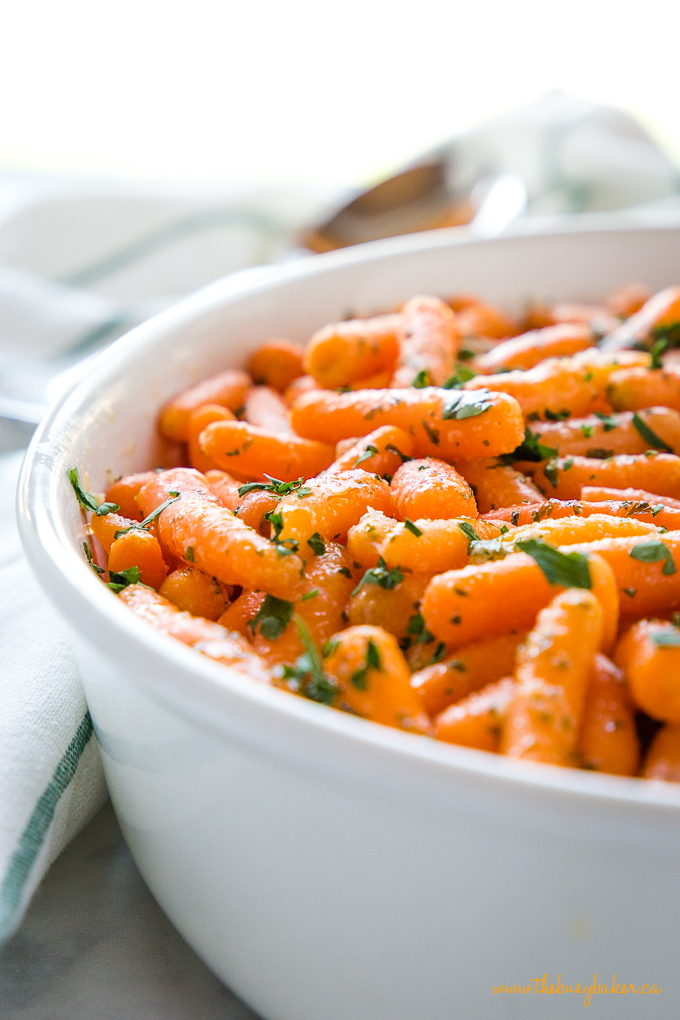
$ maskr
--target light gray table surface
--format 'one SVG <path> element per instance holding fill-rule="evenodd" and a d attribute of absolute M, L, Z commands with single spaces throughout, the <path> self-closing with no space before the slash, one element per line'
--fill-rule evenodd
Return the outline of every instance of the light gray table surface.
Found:
<path fill-rule="evenodd" d="M 259 1020 L 255 1015 L 209 971 L 172 926 L 147 889 L 124 842 L 109 802 L 56 861 L 38 890 L 17 933 L 0 952 L 0 1020 Z"/>

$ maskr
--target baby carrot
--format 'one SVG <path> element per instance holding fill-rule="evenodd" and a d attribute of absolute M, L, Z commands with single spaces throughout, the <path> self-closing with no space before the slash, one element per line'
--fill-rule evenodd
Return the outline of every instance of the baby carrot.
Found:
<path fill-rule="evenodd" d="M 186 441 L 188 437 L 188 428 L 191 412 L 206 404 L 219 404 L 234 412 L 243 407 L 246 395 L 252 384 L 249 376 L 243 371 L 231 369 L 218 375 L 210 377 L 180 393 L 167 403 L 160 415 L 159 426 L 161 433 L 167 438 L 173 441 Z"/>
<path fill-rule="evenodd" d="M 462 337 L 475 336 L 481 336 L 499 340 L 514 336 L 517 331 L 517 326 L 513 319 L 500 309 L 484 302 L 477 300 L 459 311 L 457 318 L 458 328 Z"/>
<path fill-rule="evenodd" d="M 285 392 L 292 382 L 303 374 L 303 369 L 302 365 L 304 352 L 301 347 L 285 339 L 274 339 L 260 345 L 251 357 L 248 367 L 249 372 L 255 384 L 271 387 L 281 393 Z"/>
<path fill-rule="evenodd" d="M 414 442 L 414 453 L 416 457 L 432 456 L 447 460 L 494 456 L 514 450 L 524 438 L 524 425 L 520 409 L 515 400 L 504 393 L 487 393 L 483 391 L 468 395 L 461 391 L 428 387 L 421 389 L 362 390 L 348 393 L 310 392 L 299 397 L 292 408 L 292 424 L 299 435 L 319 438 L 322 442 L 335 443 L 342 438 L 366 435 L 380 425 L 396 425 L 412 435 Z"/>
<path fill-rule="evenodd" d="M 397 523 L 395 519 L 369 507 L 358 523 L 352 526 L 348 531 L 347 550 L 353 562 L 357 567 L 370 568 L 377 566 L 380 556 L 380 549 L 384 540 Z"/>
<path fill-rule="evenodd" d="M 495 373 L 502 369 L 529 369 L 548 358 L 559 357 L 567 357 L 593 346 L 595 342 L 595 335 L 588 325 L 580 323 L 562 323 L 530 331 L 501 342 L 490 351 L 476 359 L 476 368 L 482 373 Z"/>
<path fill-rule="evenodd" d="M 255 479 L 264 480 L 268 473 L 285 482 L 296 480 L 300 476 L 310 478 L 331 464 L 334 458 L 333 448 L 323 443 L 290 435 L 281 435 L 244 422 L 234 421 L 230 422 L 217 422 L 206 427 L 199 437 L 199 444 L 202 451 L 220 467 L 237 477 L 246 480 Z"/>
<path fill-rule="evenodd" d="M 417 611 L 430 579 L 430 575 L 405 575 L 401 581 L 390 588 L 384 588 L 374 583 L 366 583 L 353 593 L 347 605 L 347 614 L 350 625 L 367 625 L 378 626 L 391 633 L 398 639 L 402 648 L 409 643 L 409 632 L 423 624 Z"/>
<path fill-rule="evenodd" d="M 680 411 L 680 367 L 676 364 L 667 364 L 663 368 L 650 370 L 644 367 L 630 367 L 619 369 L 610 376 L 606 392 L 611 406 L 617 410 L 636 410 L 657 405 Z"/>
<path fill-rule="evenodd" d="M 355 319 L 325 326 L 314 334 L 307 345 L 304 357 L 304 368 L 323 388 L 334 389 L 356 383 L 380 373 L 392 374 L 399 352 L 397 333 L 401 324 L 401 316 L 391 314 L 367 319 Z"/>
<path fill-rule="evenodd" d="M 394 636 L 379 627 L 365 626 L 353 626 L 336 634 L 331 638 L 327 655 L 324 661 L 324 670 L 336 683 L 338 690 L 337 699 L 339 707 L 366 718 L 390 726 L 426 734 L 430 732 L 430 721 L 422 709 L 419 696 L 410 686 L 410 671 Z"/>
<path fill-rule="evenodd" d="M 594 492 L 620 494 L 621 499 L 610 499 L 603 497 L 600 501 L 572 500 L 562 501 L 555 499 L 550 499 L 540 503 L 511 507 L 503 507 L 485 514 L 482 519 L 487 520 L 507 521 L 515 526 L 521 526 L 549 519 L 555 520 L 566 517 L 587 517 L 604 514 L 614 517 L 628 518 L 671 530 L 680 530 L 680 508 L 665 506 L 668 497 L 661 497 L 639 490 L 631 490 L 600 489 Z M 582 487 L 582 494 L 591 491 L 588 487 Z M 626 493 L 629 498 L 623 498 Z"/>
<path fill-rule="evenodd" d="M 674 326 L 680 323 L 680 287 L 671 286 L 655 294 L 636 312 L 603 340 L 602 347 L 606 349 L 619 350 L 647 344 L 651 346 L 655 332 L 661 328 Z"/>
<path fill-rule="evenodd" d="M 185 562 L 193 563 L 201 570 L 225 584 L 259 588 L 279 597 L 286 597 L 297 592 L 303 565 L 301 559 L 281 543 L 268 541 L 235 517 L 233 513 L 219 503 L 208 487 L 205 478 L 191 469 L 179 468 L 160 473 L 141 490 L 138 498 L 142 512 L 151 513 L 169 499 L 174 501 L 161 512 L 156 521 L 157 533 L 162 545 L 174 555 Z M 171 497 L 171 492 L 180 492 L 179 498 Z"/>
<path fill-rule="evenodd" d="M 250 424 L 280 435 L 294 435 L 290 422 L 290 413 L 288 407 L 281 396 L 275 389 L 264 386 L 257 386 L 251 389 L 246 398 L 244 420 Z"/>
<path fill-rule="evenodd" d="M 159 589 L 159 593 L 171 602 L 181 611 L 188 611 L 193 615 L 216 621 L 225 611 L 229 604 L 228 594 L 224 586 L 214 578 L 189 565 L 177 568 L 164 580 Z"/>
<path fill-rule="evenodd" d="M 594 415 L 584 418 L 542 423 L 532 426 L 531 432 L 538 442 L 554 450 L 557 455 L 564 456 L 576 455 L 602 459 L 617 454 L 641 454 L 651 449 L 673 453 L 680 450 L 680 412 L 664 407 L 649 407 L 636 412 L 624 412 L 598 416 Z"/>
<path fill-rule="evenodd" d="M 541 493 L 525 475 L 511 467 L 500 463 L 495 459 L 479 459 L 471 461 L 459 462 L 457 466 L 461 474 L 471 487 L 477 504 L 477 509 L 480 514 L 484 514 L 498 507 L 515 506 L 525 503 L 532 504 L 541 499 Z"/>
<path fill-rule="evenodd" d="M 158 593 L 142 585 L 133 584 L 127 587 L 118 596 L 133 612 L 152 626 L 210 658 L 251 678 L 266 683 L 271 683 L 271 678 L 263 662 L 240 635 L 226 630 L 218 624 L 179 610 L 168 600 Z"/>
<path fill-rule="evenodd" d="M 426 458 L 408 461 L 398 468 L 390 484 L 396 513 L 402 520 L 407 518 L 450 519 L 460 517 L 476 518 L 478 514 L 472 489 L 454 467 L 441 460 Z"/>
<path fill-rule="evenodd" d="M 533 474 L 533 482 L 548 496 L 554 496 L 562 500 L 579 499 L 582 487 L 595 483 L 606 486 L 641 488 L 680 499 L 680 457 L 672 454 L 651 452 L 643 455 L 618 455 L 603 460 L 581 457 L 556 458 L 542 465 L 538 465 Z"/>
<path fill-rule="evenodd" d="M 641 489 L 599 486 L 583 486 L 581 492 L 581 499 L 589 502 L 610 501 L 647 502 L 653 507 L 661 503 L 667 508 L 680 509 L 680 499 L 676 499 L 666 496 L 661 497 L 657 494 Z M 676 530 L 665 525 L 670 530 Z"/>
<path fill-rule="evenodd" d="M 410 684 L 420 693 L 425 711 L 432 717 L 439 715 L 446 708 L 472 693 L 513 673 L 514 669 L 516 649 L 526 635 L 522 634 L 505 634 L 459 648 L 453 657 L 413 673 Z"/>
<path fill-rule="evenodd" d="M 623 669 L 634 699 L 638 706 L 655 719 L 680 724 L 680 629 L 668 622 L 646 619 L 634 624 L 621 639 L 616 649 L 615 662 Z"/>
<path fill-rule="evenodd" d="M 631 776 L 637 773 L 640 751 L 630 699 L 623 681 L 623 672 L 604 656 L 598 653 L 594 659 L 586 693 L 578 746 L 587 767 L 601 772 Z"/>
<path fill-rule="evenodd" d="M 511 547 L 529 538 L 539 539 L 553 546 L 563 546 L 596 541 L 600 539 L 636 536 L 658 537 L 660 531 L 655 524 L 642 521 L 636 518 L 612 516 L 602 512 L 583 516 L 576 515 L 553 518 L 545 517 L 539 521 L 524 525 L 504 536 L 501 542 Z"/>
<path fill-rule="evenodd" d="M 236 510 L 241 501 L 238 491 L 240 483 L 225 471 L 214 469 L 206 472 L 205 477 L 208 482 L 210 489 L 217 498 L 220 503 L 231 510 Z"/>
<path fill-rule="evenodd" d="M 535 626 L 517 653 L 516 677 L 517 685 L 505 715 L 500 750 L 512 757 L 559 765 L 574 764 L 577 737 L 582 717 L 586 691 L 594 657 L 599 650 L 602 639 L 602 609 L 596 597 L 587 590 L 570 588 L 554 597 L 549 606 L 539 612 Z"/>
<path fill-rule="evenodd" d="M 402 322 L 399 332 L 400 354 L 392 383 L 393 387 L 401 387 L 429 385 L 443 386 L 454 373 L 460 337 L 454 313 L 446 303 L 435 297 L 417 296 L 406 302 L 402 310 Z"/>
<path fill-rule="evenodd" d="M 437 739 L 450 743 L 492 752 L 497 752 L 499 748 L 502 720 L 515 693 L 516 685 L 513 677 L 507 677 L 489 684 L 445 709 L 434 721 L 434 735 Z"/>
<path fill-rule="evenodd" d="M 283 394 L 284 402 L 290 408 L 297 398 L 304 393 L 319 389 L 319 386 L 314 378 L 309 375 L 304 375 L 293 380 Z"/>
<path fill-rule="evenodd" d="M 370 473 L 393 476 L 399 467 L 408 460 L 413 448 L 413 442 L 409 434 L 396 426 L 386 425 L 380 427 L 367 435 L 354 441 L 340 454 L 336 451 L 336 459 L 327 470 L 326 475 L 359 467 Z"/>
<path fill-rule="evenodd" d="M 268 491 L 256 490 L 247 492 L 241 499 L 235 511 L 237 517 L 251 527 L 265 538 L 271 538 L 271 521 L 267 515 L 276 511 L 280 497 Z"/>
<path fill-rule="evenodd" d="M 158 540 L 148 531 L 136 528 L 129 531 L 114 540 L 110 548 L 108 563 L 109 575 L 120 573 L 133 567 L 139 568 L 140 574 L 138 580 L 143 584 L 155 589 L 160 587 L 167 573 L 167 569 Z"/>
<path fill-rule="evenodd" d="M 110 502 L 119 505 L 119 514 L 132 520 L 141 521 L 142 516 L 135 498 L 142 487 L 154 476 L 155 472 L 148 471 L 120 477 L 108 490 L 105 497 L 106 502 Z"/>
<path fill-rule="evenodd" d="M 388 484 L 383 479 L 359 469 L 309 479 L 304 486 L 283 497 L 278 508 L 281 542 L 298 541 L 300 548 L 300 556 L 307 556 L 307 543 L 316 534 L 333 541 L 346 542 L 348 529 L 358 523 L 369 507 L 390 515 L 392 511 L 392 500 Z"/>
<path fill-rule="evenodd" d="M 187 429 L 187 437 L 188 457 L 190 466 L 203 473 L 218 468 L 215 463 L 201 451 L 198 440 L 201 433 L 209 424 L 218 421 L 234 421 L 235 417 L 231 411 L 217 404 L 206 404 L 191 412 Z"/>
<path fill-rule="evenodd" d="M 141 520 L 141 514 L 133 519 L 114 513 L 101 516 L 92 513 L 90 521 L 90 529 L 102 546 L 107 554 L 109 553 L 118 531 L 127 530 L 132 527 Z M 155 477 L 155 472 L 151 472 L 149 480 Z"/>
<path fill-rule="evenodd" d="M 433 574 L 461 567 L 468 562 L 468 550 L 471 539 L 497 539 L 501 533 L 502 523 L 490 521 L 482 522 L 466 518 L 433 520 L 419 518 L 394 525 L 384 539 L 380 548 L 380 553 L 387 567 L 418 573 Z"/>
<path fill-rule="evenodd" d="M 261 609 L 266 597 L 266 593 L 262 591 L 244 588 L 241 594 L 229 605 L 218 619 L 218 623 L 228 630 L 237 632 L 250 641 L 252 634 L 249 624 Z"/>
<path fill-rule="evenodd" d="M 680 782 L 680 724 L 674 723 L 663 726 L 656 734 L 647 753 L 642 772 L 643 778 L 672 782 Z"/>

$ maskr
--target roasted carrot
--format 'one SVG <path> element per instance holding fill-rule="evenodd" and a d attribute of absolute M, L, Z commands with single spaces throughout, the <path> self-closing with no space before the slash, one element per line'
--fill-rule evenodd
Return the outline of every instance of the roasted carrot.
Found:
<path fill-rule="evenodd" d="M 656 405 L 680 411 L 680 364 L 670 363 L 661 368 L 651 370 L 645 367 L 630 367 L 619 369 L 609 377 L 606 393 L 611 406 L 619 411 L 628 410 L 632 411 Z"/>
<path fill-rule="evenodd" d="M 609 486 L 641 488 L 680 499 L 680 457 L 672 454 L 650 452 L 642 455 L 620 455 L 601 460 L 576 456 L 564 458 L 555 458 L 542 465 L 537 465 L 532 477 L 534 484 L 548 496 L 554 496 L 561 500 L 579 499 L 582 487 L 594 484 Z"/>
<path fill-rule="evenodd" d="M 233 413 L 243 407 L 246 395 L 252 384 L 249 376 L 243 371 L 231 369 L 218 375 L 210 377 L 180 393 L 167 403 L 160 415 L 159 427 L 162 434 L 174 442 L 187 441 L 189 420 L 192 411 L 206 404 L 216 404 L 226 407 Z"/>
<path fill-rule="evenodd" d="M 148 531 L 140 529 L 132 529 L 114 540 L 110 548 L 108 562 L 110 580 L 116 579 L 112 576 L 134 567 L 139 569 L 139 581 L 143 584 L 155 589 L 160 587 L 167 574 L 167 569 L 159 543 L 156 537 Z"/>
<path fill-rule="evenodd" d="M 285 482 L 292 481 L 299 477 L 310 478 L 330 465 L 334 458 L 334 449 L 326 444 L 292 435 L 280 435 L 244 422 L 235 421 L 231 422 L 217 422 L 204 429 L 199 438 L 200 449 L 219 466 L 236 477 L 245 480 L 256 479 L 263 481 L 268 473 Z"/>
<path fill-rule="evenodd" d="M 641 454 L 651 449 L 673 453 L 680 450 L 680 412 L 664 407 L 648 407 L 636 412 L 624 412 L 553 422 L 542 422 L 531 427 L 531 433 L 540 444 L 555 451 L 560 456 L 583 456 L 600 459 L 619 454 Z"/>
<path fill-rule="evenodd" d="M 394 636 L 379 627 L 365 626 L 354 626 L 335 634 L 330 640 L 328 653 L 324 661 L 324 670 L 335 682 L 338 688 L 337 701 L 339 707 L 366 718 L 386 725 L 419 733 L 430 733 L 430 721 L 422 709 L 419 696 L 410 685 L 410 671 Z"/>
<path fill-rule="evenodd" d="M 359 467 L 370 473 L 393 476 L 400 466 L 409 460 L 413 447 L 413 442 L 409 434 L 395 426 L 385 425 L 352 443 L 339 455 L 336 447 L 336 458 L 327 470 L 326 475 Z"/>
<path fill-rule="evenodd" d="M 349 385 L 384 372 L 389 379 L 393 371 L 399 352 L 397 333 L 402 322 L 399 315 L 385 315 L 367 319 L 353 319 L 323 327 L 312 336 L 304 354 L 304 368 L 322 387 L 332 389 Z"/>
<path fill-rule="evenodd" d="M 615 661 L 623 670 L 636 704 L 652 717 L 667 722 L 680 723 L 680 630 L 669 622 L 646 619 L 634 624 L 622 638 L 616 648 Z"/>
<path fill-rule="evenodd" d="M 188 457 L 190 466 L 203 473 L 216 469 L 217 465 L 201 451 L 198 440 L 201 433 L 209 424 L 218 421 L 236 421 L 235 417 L 231 411 L 217 404 L 206 404 L 191 412 L 187 429 L 187 437 Z"/>
<path fill-rule="evenodd" d="M 600 772 L 631 776 L 637 773 L 640 755 L 640 750 L 630 698 L 623 680 L 623 672 L 603 655 L 597 654 L 594 659 L 586 693 L 581 726 L 577 746 L 583 757 L 585 766 Z"/>
<path fill-rule="evenodd" d="M 324 442 L 335 443 L 344 437 L 366 435 L 380 425 L 396 425 L 413 436 L 415 457 L 434 456 L 445 460 L 468 459 L 479 456 L 494 456 L 514 450 L 524 438 L 524 426 L 520 409 L 515 400 L 503 393 L 488 394 L 482 391 L 469 396 L 458 390 L 449 391 L 433 387 L 421 389 L 364 390 L 350 393 L 311 392 L 300 396 L 292 407 L 292 424 L 299 435 L 315 436 Z"/>
<path fill-rule="evenodd" d="M 470 694 L 444 710 L 434 721 L 434 734 L 437 739 L 450 743 L 492 752 L 498 752 L 500 742 L 502 721 L 515 694 L 516 684 L 512 677 L 506 677 Z"/>
<path fill-rule="evenodd" d="M 518 651 L 515 675 L 517 682 L 514 694 L 507 707 L 501 741 L 501 750 L 512 757 L 559 765 L 574 764 L 577 736 L 580 727 L 588 681 L 594 657 L 600 648 L 602 640 L 602 609 L 596 597 L 587 590 L 571 588 L 555 596 L 548 607 L 539 612 L 534 628 Z"/>
<path fill-rule="evenodd" d="M 524 504 L 532 504 L 541 499 L 541 493 L 525 475 L 494 458 L 489 459 L 479 458 L 475 460 L 461 462 L 456 466 L 472 489 L 479 513 L 484 514 L 498 507 L 513 506 Z"/>
<path fill-rule="evenodd" d="M 384 540 L 397 523 L 395 519 L 369 507 L 366 512 L 357 523 L 348 530 L 347 549 L 355 567 L 371 568 L 376 566 L 380 557 L 380 549 Z"/>
<path fill-rule="evenodd" d="M 456 317 L 450 307 L 438 298 L 429 296 L 418 296 L 407 301 L 402 310 L 402 319 L 399 331 L 400 352 L 392 383 L 394 387 L 420 386 L 425 385 L 443 386 L 454 373 L 460 336 L 456 323 Z"/>
<path fill-rule="evenodd" d="M 302 365 L 304 353 L 303 349 L 297 345 L 285 339 L 274 339 L 260 345 L 251 357 L 248 366 L 248 370 L 255 384 L 271 387 L 283 394 L 294 380 L 303 375 L 303 369 Z"/>
<path fill-rule="evenodd" d="M 446 708 L 472 693 L 513 673 L 514 669 L 516 649 L 526 635 L 522 634 L 505 634 L 459 648 L 453 657 L 432 665 L 412 674 L 411 683 L 421 696 L 425 711 L 433 718 Z"/>
<path fill-rule="evenodd" d="M 650 346 L 659 330 L 678 325 L 680 321 L 680 287 L 671 286 L 655 294 L 636 312 L 603 340 L 604 349 L 621 350 L 646 344 Z"/>
<path fill-rule="evenodd" d="M 294 435 L 290 420 L 290 413 L 287 405 L 279 393 L 274 388 L 263 386 L 257 386 L 251 389 L 246 398 L 244 416 L 245 421 L 253 425 L 278 435 L 287 436 Z"/>
<path fill-rule="evenodd" d="M 460 517 L 477 518 L 477 508 L 472 490 L 466 481 L 453 466 L 433 458 L 409 460 L 398 468 L 390 484 L 396 515 L 403 520 L 409 518 L 448 519 Z"/>
<path fill-rule="evenodd" d="M 121 477 L 106 492 L 105 501 L 119 505 L 119 515 L 134 520 L 141 521 L 142 516 L 135 498 L 142 487 L 154 476 L 155 472 L 147 471 Z"/>
<path fill-rule="evenodd" d="M 595 335 L 588 325 L 580 323 L 562 323 L 530 331 L 501 342 L 489 352 L 479 357 L 476 362 L 477 370 L 484 374 L 491 374 L 503 369 L 529 369 L 548 358 L 567 357 L 593 346 L 595 342 Z"/>
<path fill-rule="evenodd" d="M 159 589 L 160 594 L 171 602 L 179 609 L 215 622 L 224 613 L 229 605 L 228 593 L 225 587 L 214 578 L 191 566 L 181 566 L 166 577 Z"/>
<path fill-rule="evenodd" d="M 287 546 L 266 540 L 241 521 L 217 501 L 203 476 L 190 469 L 179 468 L 159 474 L 141 490 L 138 498 L 143 512 L 151 513 L 169 499 L 175 499 L 157 518 L 157 532 L 162 545 L 182 561 L 195 564 L 201 570 L 225 584 L 259 588 L 279 597 L 286 597 L 298 591 L 303 563 Z M 172 492 L 180 493 L 178 498 L 171 497 Z"/>
<path fill-rule="evenodd" d="M 301 556 L 305 556 L 307 541 L 316 534 L 333 541 L 346 542 L 348 529 L 358 523 L 369 507 L 391 515 L 392 511 L 392 500 L 388 484 L 377 476 L 371 475 L 360 469 L 309 479 L 304 486 L 283 497 L 277 511 L 280 516 L 280 541 L 299 543 Z"/>
<path fill-rule="evenodd" d="M 680 724 L 675 723 L 663 726 L 656 734 L 648 750 L 641 775 L 645 778 L 660 780 L 668 782 L 680 782 Z"/>
<path fill-rule="evenodd" d="M 179 610 L 168 600 L 150 588 L 137 584 L 126 587 L 118 596 L 133 612 L 152 626 L 210 658 L 253 679 L 266 683 L 271 683 L 270 676 L 263 662 L 240 635 L 229 631 L 215 623 Z"/>

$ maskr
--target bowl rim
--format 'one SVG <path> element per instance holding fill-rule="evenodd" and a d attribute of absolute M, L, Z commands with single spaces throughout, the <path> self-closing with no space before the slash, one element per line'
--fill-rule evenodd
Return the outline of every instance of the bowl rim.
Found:
<path fill-rule="evenodd" d="M 377 241 L 292 262 L 240 271 L 206 286 L 118 339 L 89 362 L 87 373 L 54 403 L 33 436 L 22 466 L 17 493 L 17 517 L 26 555 L 41 585 L 72 627 L 82 632 L 84 621 L 97 622 L 101 643 L 110 647 L 124 638 L 122 662 L 140 660 L 166 666 L 162 681 L 148 673 L 131 678 L 156 700 L 212 732 L 227 733 L 231 700 L 274 725 L 277 718 L 293 724 L 296 731 L 320 735 L 351 753 L 361 748 L 395 761 L 417 763 L 451 777 L 456 775 L 500 783 L 502 787 L 551 792 L 595 804 L 633 805 L 666 813 L 680 811 L 680 785 L 520 761 L 411 734 L 346 714 L 262 684 L 207 659 L 140 620 L 108 592 L 76 552 L 55 498 L 56 486 L 50 455 L 76 409 L 86 404 L 88 395 L 116 369 L 132 361 L 141 349 L 169 331 L 185 327 L 246 294 L 256 294 L 297 279 L 328 273 L 346 264 L 367 263 L 412 252 L 467 245 L 483 245 L 529 237 L 553 237 L 565 234 L 680 229 L 680 217 L 667 217 L 663 223 L 603 214 L 586 214 L 546 228 L 539 223 L 520 224 L 499 238 L 477 238 L 464 228 L 449 228 Z M 79 609 L 77 621 L 65 608 L 60 592 L 65 586 Z"/>

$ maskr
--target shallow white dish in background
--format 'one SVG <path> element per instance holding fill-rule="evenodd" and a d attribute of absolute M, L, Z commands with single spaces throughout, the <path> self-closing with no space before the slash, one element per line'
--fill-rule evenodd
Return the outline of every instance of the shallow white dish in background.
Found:
<path fill-rule="evenodd" d="M 83 523 L 65 473 L 76 464 L 95 490 L 104 490 L 112 476 L 154 466 L 157 454 L 155 420 L 159 406 L 174 392 L 215 371 L 244 364 L 250 349 L 274 334 L 305 342 L 315 328 L 346 315 L 378 312 L 416 293 L 471 291 L 513 308 L 528 299 L 597 300 L 621 284 L 640 279 L 656 289 L 680 281 L 680 227 L 603 227 L 588 217 L 561 232 L 476 241 L 449 230 L 384 241 L 218 282 L 124 337 L 96 359 L 85 378 L 53 408 L 30 445 L 20 485 L 20 524 L 29 559 L 47 592 L 74 629 L 89 704 L 114 804 L 134 857 L 158 901 L 200 956 L 266 1020 L 487 1020 L 492 1016 L 571 1018 L 584 1008 L 577 995 L 494 994 L 494 985 L 525 986 L 544 974 L 567 985 L 620 982 L 664 986 L 642 1009 L 640 995 L 594 995 L 597 1016 L 674 1018 L 680 1015 L 680 787 L 523 763 L 418 737 L 373 724 L 244 679 L 146 626 L 104 588 L 82 559 Z"/>

